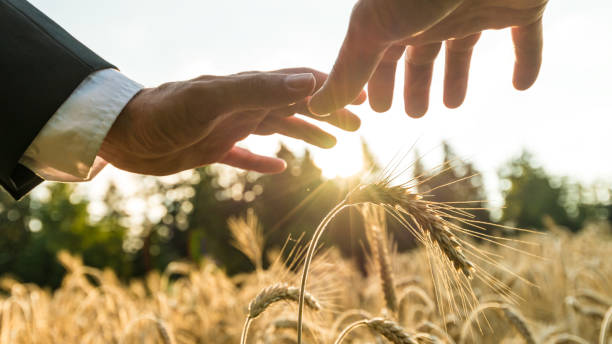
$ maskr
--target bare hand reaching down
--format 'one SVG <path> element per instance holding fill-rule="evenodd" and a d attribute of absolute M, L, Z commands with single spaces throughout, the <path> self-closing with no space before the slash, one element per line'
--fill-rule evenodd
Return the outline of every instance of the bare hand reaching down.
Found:
<path fill-rule="evenodd" d="M 156 88 L 143 90 L 130 101 L 116 120 L 101 147 L 99 155 L 107 161 L 120 169 L 142 174 L 165 175 L 216 162 L 264 173 L 277 173 L 284 170 L 286 164 L 280 159 L 257 155 L 234 145 L 251 134 L 266 135 L 276 133 L 295 138 L 320 147 L 329 148 L 336 144 L 335 138 L 318 127 L 293 115 L 297 113 L 312 117 L 306 106 L 307 98 L 324 83 L 327 75 L 311 69 L 297 68 L 268 72 L 250 72 L 227 76 L 203 76 L 187 81 L 167 83 Z M 353 131 L 359 129 L 360 121 L 358 117 L 346 109 L 340 109 L 329 116 L 321 119 L 344 130 Z M 356 101 L 365 102 L 365 93 Z"/>
<path fill-rule="evenodd" d="M 405 70 L 404 99 L 406 112 L 413 117 L 419 117 L 426 113 L 429 103 L 429 92 L 434 62 L 444 41 L 446 50 L 444 93 L 444 103 L 451 108 L 459 107 L 465 98 L 472 50 L 484 30 L 511 27 L 516 57 L 513 82 L 515 88 L 521 90 L 529 88 L 536 80 L 542 60 L 542 16 L 548 0 L 359 0 L 353 9 L 348 31 L 330 76 L 323 86 L 310 100 L 309 107 L 315 114 L 326 114 L 343 107 L 356 99 L 367 82 L 371 108 L 382 113 L 391 107 L 397 61 L 405 54 Z"/>

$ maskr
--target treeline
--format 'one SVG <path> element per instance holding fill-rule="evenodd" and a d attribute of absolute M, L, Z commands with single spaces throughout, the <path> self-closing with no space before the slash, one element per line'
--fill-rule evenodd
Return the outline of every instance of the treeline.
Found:
<path fill-rule="evenodd" d="M 142 176 L 142 185 L 137 194 L 127 197 L 113 184 L 107 189 L 103 202 L 92 203 L 74 191 L 74 185 L 52 183 L 47 185 L 49 194 L 44 197 L 30 197 L 14 203 L 5 192 L 0 192 L 0 275 L 10 275 L 22 281 L 57 287 L 64 273 L 55 257 L 62 248 L 81 255 L 86 265 L 113 269 L 122 280 L 140 276 L 150 269 L 162 269 L 171 261 L 179 259 L 193 260 L 214 259 L 230 273 L 251 269 L 250 262 L 232 246 L 227 223 L 228 217 L 244 215 L 249 208 L 253 208 L 264 228 L 266 247 L 280 247 L 289 237 L 296 241 L 305 231 L 308 239 L 320 220 L 349 190 L 357 185 L 360 177 L 326 180 L 307 152 L 298 156 L 283 146 L 276 155 L 288 161 L 288 170 L 279 175 L 263 176 L 252 173 L 236 173 L 209 167 L 183 173 L 170 180 Z M 432 172 L 419 161 L 419 154 L 415 151 L 413 168 L 408 171 L 419 192 L 432 191 L 432 200 L 451 201 L 479 200 L 470 206 L 479 220 L 505 223 L 524 228 L 542 229 L 545 216 L 574 231 L 580 229 L 587 220 L 612 220 L 609 186 L 584 187 L 565 178 L 552 177 L 536 164 L 527 152 L 508 162 L 499 172 L 505 204 L 500 218 L 491 218 L 481 177 L 473 165 L 461 161 L 447 144 L 443 144 L 443 164 Z M 333 221 L 325 239 L 363 261 L 363 233 L 361 219 L 357 212 L 348 210 Z M 412 248 L 415 244 L 408 232 L 391 222 L 391 230 L 400 250 Z M 381 171 L 366 144 L 363 144 L 364 171 Z M 126 210 L 137 201 L 146 211 L 136 219 Z"/>

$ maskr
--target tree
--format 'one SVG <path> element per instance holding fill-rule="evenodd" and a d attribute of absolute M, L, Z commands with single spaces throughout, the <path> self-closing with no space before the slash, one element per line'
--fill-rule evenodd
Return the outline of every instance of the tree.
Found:
<path fill-rule="evenodd" d="M 567 182 L 563 180 L 554 180 L 540 167 L 536 166 L 530 153 L 524 151 L 519 157 L 509 162 L 499 173 L 502 185 L 506 185 L 503 191 L 505 202 L 501 221 L 510 223 L 514 226 L 521 228 L 539 229 L 543 227 L 542 218 L 546 215 L 550 216 L 556 223 L 577 230 L 579 226 L 569 215 L 562 203 L 563 198 L 567 191 Z"/>
<path fill-rule="evenodd" d="M 486 193 L 480 172 L 475 169 L 473 164 L 460 160 L 454 152 L 452 148 L 447 142 L 443 142 L 443 162 L 438 169 L 428 171 L 423 164 L 417 150 L 415 153 L 415 161 L 413 167 L 413 177 L 417 184 L 417 191 L 423 194 L 429 193 L 429 200 L 440 202 L 463 202 L 468 201 L 472 203 L 457 204 L 454 206 L 475 208 L 469 211 L 479 221 L 490 222 L 490 214 L 488 210 L 487 199 Z"/>

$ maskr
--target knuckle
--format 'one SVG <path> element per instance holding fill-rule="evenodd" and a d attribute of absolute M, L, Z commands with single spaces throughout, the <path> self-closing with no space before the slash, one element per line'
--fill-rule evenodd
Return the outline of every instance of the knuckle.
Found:
<path fill-rule="evenodd" d="M 246 91 L 258 91 L 263 89 L 267 86 L 269 77 L 266 74 L 262 73 L 258 73 L 260 74 L 255 74 L 250 76 L 243 81 L 243 84 Z"/>
<path fill-rule="evenodd" d="M 408 62 L 412 65 L 416 66 L 427 65 L 431 63 L 435 60 L 439 53 L 441 47 L 440 43 L 435 43 L 424 46 L 416 47 L 411 47 L 408 56 Z"/>
<path fill-rule="evenodd" d="M 185 104 L 189 112 L 194 113 L 201 112 L 204 105 L 205 110 L 214 113 L 223 112 L 228 99 L 228 91 L 224 80 L 210 80 L 208 81 L 204 81 L 192 84 L 184 90 Z"/>

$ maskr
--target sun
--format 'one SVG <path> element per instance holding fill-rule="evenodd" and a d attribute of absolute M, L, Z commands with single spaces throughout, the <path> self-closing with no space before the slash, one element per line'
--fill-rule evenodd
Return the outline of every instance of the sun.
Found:
<path fill-rule="evenodd" d="M 362 171 L 363 167 L 363 157 L 360 138 L 350 134 L 344 135 L 345 134 L 337 135 L 338 141 L 336 146 L 331 149 L 317 149 L 313 157 L 315 163 L 322 171 L 323 176 L 327 178 L 334 178 L 339 177 L 343 178 L 353 176 Z"/>

